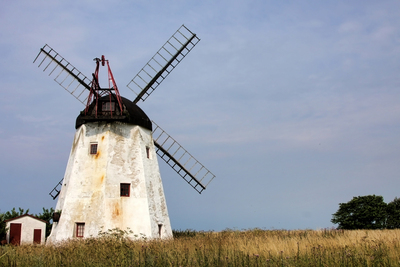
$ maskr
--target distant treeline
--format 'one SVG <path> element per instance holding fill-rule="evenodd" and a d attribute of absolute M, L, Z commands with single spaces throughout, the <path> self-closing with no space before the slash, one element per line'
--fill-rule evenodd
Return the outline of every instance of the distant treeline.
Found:
<path fill-rule="evenodd" d="M 334 213 L 331 222 L 338 225 L 338 229 L 396 229 L 400 228 L 400 199 L 396 197 L 395 199 L 387 204 L 384 200 L 382 196 L 369 195 L 365 196 L 352 197 L 354 198 L 346 203 L 340 203 L 338 211 Z"/>

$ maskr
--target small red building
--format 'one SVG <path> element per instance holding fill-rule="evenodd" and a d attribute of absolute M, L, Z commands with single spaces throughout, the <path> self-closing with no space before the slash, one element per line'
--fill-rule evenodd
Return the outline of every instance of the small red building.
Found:
<path fill-rule="evenodd" d="M 14 245 L 29 244 L 44 244 L 45 242 L 46 225 L 46 221 L 40 219 L 28 214 L 25 214 L 5 221 L 7 229 L 8 229 L 6 237 L 7 243 L 10 243 Z"/>

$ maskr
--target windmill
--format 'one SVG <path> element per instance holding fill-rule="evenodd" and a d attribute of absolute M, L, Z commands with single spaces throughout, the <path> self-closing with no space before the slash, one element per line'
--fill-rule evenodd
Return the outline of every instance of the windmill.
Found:
<path fill-rule="evenodd" d="M 154 55 L 127 85 L 137 95 L 133 101 L 121 96 L 114 78 L 108 61 L 105 57 L 95 58 L 96 68 L 90 80 L 47 44 L 41 49 L 34 62 L 38 62 L 38 66 L 51 75 L 55 76 L 54 80 L 85 106 L 76 119 L 76 131 L 64 177 L 50 193 L 54 200 L 58 197 L 53 220 L 53 228 L 47 242 L 53 243 L 76 237 L 97 237 L 100 231 L 111 229 L 127 230 L 129 237 L 134 238 L 138 235 L 143 235 L 149 238 L 170 238 L 172 233 L 157 159 L 157 155 L 162 159 L 197 192 L 201 193 L 216 176 L 212 173 L 144 113 L 136 104 L 140 101 L 145 101 L 148 97 L 195 46 L 201 40 L 183 24 Z M 106 66 L 108 74 L 108 88 L 101 87 L 99 83 L 100 66 Z"/>

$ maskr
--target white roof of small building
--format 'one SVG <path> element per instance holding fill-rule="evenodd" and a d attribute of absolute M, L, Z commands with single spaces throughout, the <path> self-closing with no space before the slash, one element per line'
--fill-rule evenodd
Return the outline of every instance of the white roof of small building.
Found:
<path fill-rule="evenodd" d="M 4 221 L 7 222 L 5 223 L 10 222 L 14 220 L 20 219 L 24 217 L 29 217 L 36 220 L 40 221 L 44 223 L 48 223 L 46 221 L 38 218 L 32 215 L 26 214 L 10 219 Z"/>

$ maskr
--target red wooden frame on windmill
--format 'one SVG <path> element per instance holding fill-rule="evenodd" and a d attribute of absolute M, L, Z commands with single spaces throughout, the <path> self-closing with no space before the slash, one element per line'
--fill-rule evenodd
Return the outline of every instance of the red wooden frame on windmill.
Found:
<path fill-rule="evenodd" d="M 121 115 L 123 112 L 121 97 L 119 93 L 118 88 L 113 76 L 111 69 L 109 65 L 109 61 L 105 59 L 104 55 L 102 55 L 101 59 L 97 58 L 93 59 L 96 61 L 96 68 L 94 73 L 92 74 L 93 78 L 90 89 L 90 92 L 88 97 L 86 106 L 85 111 L 86 116 L 89 110 L 89 107 L 92 103 L 92 99 L 96 103 L 94 108 L 95 118 L 98 114 L 98 107 L 99 105 L 98 100 L 102 97 L 108 94 L 109 98 L 109 105 L 102 105 L 102 111 L 109 112 L 112 118 L 113 112 L 113 102 L 117 102 Z M 108 73 L 108 88 L 101 88 L 99 84 L 99 78 L 98 80 L 100 61 L 102 66 L 105 66 L 105 63 L 107 63 Z M 111 101 L 114 99 L 115 101 Z"/>

